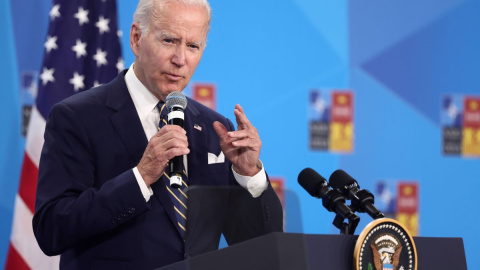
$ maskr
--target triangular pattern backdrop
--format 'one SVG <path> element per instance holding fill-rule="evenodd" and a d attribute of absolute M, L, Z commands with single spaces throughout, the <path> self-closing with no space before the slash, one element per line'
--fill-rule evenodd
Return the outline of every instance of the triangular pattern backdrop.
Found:
<path fill-rule="evenodd" d="M 185 93 L 192 96 L 194 83 L 210 83 L 216 85 L 216 110 L 232 119 L 235 103 L 241 104 L 252 122 L 259 130 L 263 143 L 261 158 L 270 177 L 283 179 L 287 192 L 287 223 L 296 225 L 286 228 L 293 232 L 337 234 L 338 230 L 331 224 L 334 216 L 322 207 L 321 201 L 311 197 L 297 183 L 298 172 L 307 167 L 311 167 L 327 178 L 336 169 L 343 169 L 357 179 L 360 185 L 376 195 L 376 205 L 382 206 L 385 193 L 379 193 L 378 186 L 382 181 L 391 186 L 403 181 L 416 183 L 418 188 L 418 235 L 425 236 L 463 237 L 469 269 L 480 269 L 477 247 L 480 236 L 475 230 L 480 220 L 473 209 L 476 202 L 476 185 L 480 179 L 480 156 L 448 155 L 443 154 L 443 131 L 442 112 L 444 96 L 480 97 L 480 68 L 480 0 L 331 1 L 323 0 L 237 1 L 211 0 L 213 19 L 207 47 L 202 60 Z M 34 74 L 40 67 L 51 4 L 49 0 L 10 0 L 10 5 L 0 4 L 1 14 L 10 14 L 11 25 L 3 26 L 14 44 L 16 63 L 7 63 L 8 69 L 17 74 L 7 82 L 9 94 L 23 103 L 1 108 L 3 115 L 21 112 L 21 106 L 32 102 L 17 87 L 23 88 L 25 74 Z M 315 91 L 325 92 L 345 89 L 353 93 L 353 149 L 348 154 L 310 149 L 310 92 Z M 19 123 L 17 118 L 14 124 L 4 128 L 0 141 L 15 139 L 16 154 L 2 144 L 0 159 L 16 163 L 8 168 L 0 167 L 1 228 L 0 233 L 0 266 L 3 264 L 9 240 L 14 199 L 17 189 L 23 142 L 20 130 L 13 130 Z M 134 60 L 129 43 L 129 31 L 136 0 L 117 0 L 124 60 L 127 68 Z M 360 213 L 361 220 L 357 234 L 372 218 Z"/>

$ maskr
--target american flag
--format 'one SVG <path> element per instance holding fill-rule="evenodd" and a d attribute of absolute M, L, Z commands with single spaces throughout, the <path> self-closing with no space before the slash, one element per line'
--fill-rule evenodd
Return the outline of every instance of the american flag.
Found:
<path fill-rule="evenodd" d="M 54 0 L 49 14 L 50 22 L 45 44 L 44 57 L 38 84 L 38 94 L 31 116 L 27 136 L 19 189 L 16 197 L 11 238 L 5 269 L 59 269 L 59 257 L 47 257 L 40 249 L 34 237 L 32 226 L 32 220 L 35 207 L 35 195 L 37 183 L 38 169 L 46 121 L 49 111 L 54 104 L 76 93 L 110 81 L 124 68 L 121 52 L 117 22 L 117 13 L 116 0 Z"/>

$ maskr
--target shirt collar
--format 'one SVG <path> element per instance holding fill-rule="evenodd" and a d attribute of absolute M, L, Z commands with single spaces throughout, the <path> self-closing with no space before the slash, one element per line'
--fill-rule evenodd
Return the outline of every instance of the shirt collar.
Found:
<path fill-rule="evenodd" d="M 125 76 L 125 80 L 127 85 L 128 90 L 131 96 L 140 118 L 140 119 L 144 119 L 155 109 L 157 104 L 159 101 L 142 83 L 137 77 L 134 71 L 134 64 L 132 64 L 127 72 Z"/>

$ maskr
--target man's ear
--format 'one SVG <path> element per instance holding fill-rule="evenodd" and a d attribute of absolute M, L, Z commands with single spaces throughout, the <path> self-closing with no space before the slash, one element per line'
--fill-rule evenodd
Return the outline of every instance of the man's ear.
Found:
<path fill-rule="evenodd" d="M 130 33 L 130 44 L 132 51 L 136 57 L 139 53 L 139 42 L 142 34 L 138 23 L 134 22 L 133 24 L 132 22 Z"/>

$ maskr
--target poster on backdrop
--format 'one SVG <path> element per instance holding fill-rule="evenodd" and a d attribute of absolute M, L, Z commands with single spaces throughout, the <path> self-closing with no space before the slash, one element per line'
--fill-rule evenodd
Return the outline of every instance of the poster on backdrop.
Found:
<path fill-rule="evenodd" d="M 354 148 L 354 106 L 354 98 L 353 91 L 349 90 L 325 89 L 316 89 L 310 91 L 309 108 L 309 140 L 310 150 L 320 150 L 339 153 L 352 153 Z"/>
<path fill-rule="evenodd" d="M 216 101 L 217 103 L 216 96 L 216 88 L 215 84 L 211 83 L 194 83 L 192 87 L 193 91 L 193 99 L 199 102 L 205 106 L 211 109 L 216 110 Z"/>
<path fill-rule="evenodd" d="M 443 154 L 449 156 L 474 157 L 480 157 L 480 96 L 469 96 L 456 94 L 454 95 L 445 95 L 442 100 L 441 115 L 441 119 L 443 148 Z"/>
<path fill-rule="evenodd" d="M 418 236 L 420 230 L 419 207 L 419 186 L 418 181 L 411 181 L 392 179 L 383 179 L 376 182 L 374 194 L 375 196 L 375 204 L 380 211 L 385 214 L 386 217 L 394 219 L 401 223 L 409 231 L 412 236 Z"/>
<path fill-rule="evenodd" d="M 21 134 L 24 138 L 27 133 L 28 124 L 30 119 L 30 117 L 37 93 L 38 89 L 38 71 L 31 71 L 25 70 L 21 72 L 20 84 L 20 88 L 22 107 L 22 129 Z"/>

